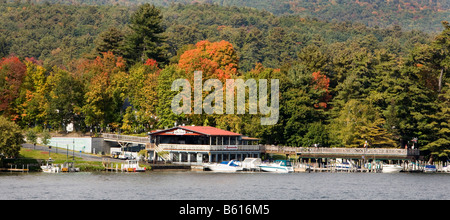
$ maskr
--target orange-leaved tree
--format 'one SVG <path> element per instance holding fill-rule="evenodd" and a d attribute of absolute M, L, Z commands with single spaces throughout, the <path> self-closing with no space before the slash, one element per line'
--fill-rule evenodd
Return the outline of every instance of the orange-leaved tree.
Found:
<path fill-rule="evenodd" d="M 316 108 L 320 108 L 327 109 L 328 105 L 327 103 L 331 100 L 331 96 L 329 91 L 330 79 L 324 74 L 323 74 L 319 71 L 312 73 L 313 79 L 313 88 L 317 91 L 321 93 L 319 99 L 319 103 L 314 104 L 315 109 Z"/>
<path fill-rule="evenodd" d="M 180 57 L 178 64 L 180 68 L 185 70 L 187 75 L 193 79 L 193 71 L 203 71 L 203 79 L 217 78 L 223 82 L 227 79 L 234 75 L 237 75 L 238 65 L 238 57 L 231 43 L 223 40 L 219 42 L 212 42 L 205 40 L 197 43 L 194 49 L 185 51 Z"/>
<path fill-rule="evenodd" d="M 19 95 L 19 90 L 23 82 L 23 80 L 26 74 L 26 65 L 20 61 L 18 57 L 14 56 L 11 56 L 6 58 L 2 58 L 0 61 L 0 113 L 9 118 L 15 120 L 17 120 L 19 117 L 18 113 L 13 110 L 15 107 L 13 102 Z"/>

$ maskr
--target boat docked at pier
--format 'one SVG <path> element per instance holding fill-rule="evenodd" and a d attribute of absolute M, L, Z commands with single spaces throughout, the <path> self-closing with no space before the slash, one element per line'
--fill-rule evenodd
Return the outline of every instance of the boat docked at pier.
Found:
<path fill-rule="evenodd" d="M 74 166 L 74 162 L 64 162 L 64 163 L 61 167 L 61 171 L 64 172 L 79 172 L 80 170 L 80 168 Z"/>
<path fill-rule="evenodd" d="M 45 165 L 40 166 L 41 170 L 46 173 L 59 173 L 60 171 L 60 167 L 53 164 L 53 161 L 50 157 L 48 161 L 47 159 L 47 164 Z"/>
<path fill-rule="evenodd" d="M 144 167 L 140 167 L 138 161 L 136 160 L 127 160 L 125 164 L 122 165 L 122 169 L 123 171 L 132 172 L 145 172 L 146 170 L 146 168 Z"/>
<path fill-rule="evenodd" d="M 427 165 L 425 166 L 423 171 L 426 173 L 436 173 L 437 171 L 437 169 L 435 165 Z"/>
<path fill-rule="evenodd" d="M 345 161 L 343 159 L 339 158 L 337 158 L 334 163 L 328 165 L 325 167 L 332 169 L 336 171 L 349 171 L 355 167 L 355 166 L 351 160 Z"/>
<path fill-rule="evenodd" d="M 224 161 L 220 163 L 211 163 L 207 164 L 204 166 L 205 168 L 215 172 L 233 172 L 242 171 L 243 169 L 240 162 L 239 161 L 231 160 L 229 161 Z"/>
<path fill-rule="evenodd" d="M 403 170 L 403 167 L 399 165 L 393 164 L 383 164 L 382 169 L 382 173 L 397 173 Z"/>
<path fill-rule="evenodd" d="M 244 171 L 255 171 L 260 170 L 260 167 L 261 163 L 262 163 L 260 158 L 245 158 L 243 162 L 242 163 L 242 167 Z"/>
<path fill-rule="evenodd" d="M 277 160 L 271 163 L 264 163 L 259 166 L 261 170 L 267 172 L 286 173 L 290 173 L 294 172 L 293 166 L 292 165 L 290 161 L 286 160 Z"/>
<path fill-rule="evenodd" d="M 442 172 L 449 173 L 450 173 L 450 165 L 448 165 L 442 168 Z"/>

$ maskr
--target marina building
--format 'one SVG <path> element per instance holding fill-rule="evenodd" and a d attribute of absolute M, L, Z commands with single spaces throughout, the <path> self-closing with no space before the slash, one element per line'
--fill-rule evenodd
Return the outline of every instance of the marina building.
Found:
<path fill-rule="evenodd" d="M 207 162 L 218 162 L 235 159 L 241 161 L 248 157 L 261 157 L 260 147 L 258 144 L 259 139 L 247 137 L 241 134 L 236 133 L 209 126 L 177 126 L 172 128 L 150 132 L 149 135 L 150 143 L 147 148 L 149 155 L 155 159 L 161 157 L 165 160 L 185 164 L 201 164 Z"/>

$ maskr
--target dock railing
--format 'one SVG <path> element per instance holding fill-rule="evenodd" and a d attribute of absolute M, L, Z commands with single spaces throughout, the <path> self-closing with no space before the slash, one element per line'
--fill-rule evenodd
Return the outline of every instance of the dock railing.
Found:
<path fill-rule="evenodd" d="M 267 153 L 297 154 L 300 155 L 317 156 L 317 157 L 330 155 L 351 156 L 364 156 L 368 157 L 375 156 L 405 157 L 412 156 L 419 156 L 420 154 L 419 149 L 409 149 L 387 148 L 337 148 L 303 147 L 293 147 L 283 146 L 265 145 L 261 145 L 261 151 Z"/>
<path fill-rule="evenodd" d="M 148 137 L 141 137 L 126 135 L 122 135 L 106 133 L 103 133 L 102 136 L 105 140 L 110 140 L 114 141 L 127 142 L 138 143 L 145 144 L 150 142 Z"/>
<path fill-rule="evenodd" d="M 165 150 L 173 150 L 188 151 L 192 150 L 193 151 L 260 151 L 260 146 L 258 145 L 200 145 L 178 144 L 159 144 L 158 146 Z"/>

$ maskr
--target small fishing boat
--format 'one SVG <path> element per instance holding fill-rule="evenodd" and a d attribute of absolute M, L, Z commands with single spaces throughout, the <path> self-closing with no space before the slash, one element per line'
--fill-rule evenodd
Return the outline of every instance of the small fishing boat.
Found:
<path fill-rule="evenodd" d="M 242 171 L 243 169 L 239 161 L 231 160 L 229 161 L 224 161 L 220 163 L 210 163 L 206 165 L 205 164 L 205 168 L 215 172 L 233 172 Z"/>
<path fill-rule="evenodd" d="M 403 170 L 403 167 L 399 165 L 393 164 L 383 164 L 382 169 L 382 173 L 397 173 Z"/>
<path fill-rule="evenodd" d="M 122 165 L 122 169 L 123 171 L 132 172 L 145 172 L 146 170 L 146 168 L 144 167 L 140 167 L 138 161 L 136 160 L 127 160 L 125 164 Z"/>
<path fill-rule="evenodd" d="M 42 165 L 41 168 L 43 172 L 48 173 L 59 173 L 60 171 L 60 167 L 57 166 L 53 164 L 53 161 L 50 157 L 48 161 L 47 159 L 47 163 L 46 165 Z"/>
<path fill-rule="evenodd" d="M 64 163 L 61 167 L 61 171 L 64 172 L 79 172 L 80 170 L 81 169 L 74 166 L 74 162 L 64 162 Z"/>
<path fill-rule="evenodd" d="M 267 172 L 286 173 L 290 173 L 294 172 L 293 166 L 292 165 L 290 161 L 284 160 L 277 160 L 271 163 L 264 163 L 259 166 L 261 170 Z"/>

